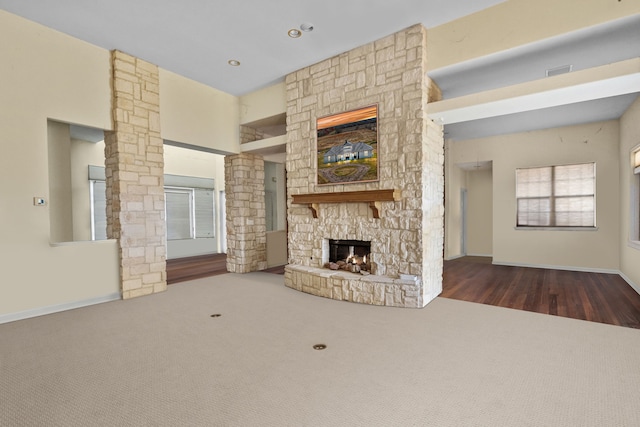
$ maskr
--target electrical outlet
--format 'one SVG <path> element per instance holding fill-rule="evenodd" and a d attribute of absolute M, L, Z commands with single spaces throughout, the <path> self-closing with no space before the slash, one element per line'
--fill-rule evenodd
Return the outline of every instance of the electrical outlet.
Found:
<path fill-rule="evenodd" d="M 34 196 L 33 201 L 34 206 L 46 206 L 46 202 L 45 198 L 41 197 L 35 197 Z"/>

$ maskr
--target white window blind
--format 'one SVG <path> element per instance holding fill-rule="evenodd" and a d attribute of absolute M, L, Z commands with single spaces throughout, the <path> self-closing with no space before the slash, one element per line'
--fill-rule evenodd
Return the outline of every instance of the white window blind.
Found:
<path fill-rule="evenodd" d="M 91 190 L 91 197 L 92 201 L 91 206 L 92 213 L 91 218 L 91 224 L 92 240 L 107 240 L 106 232 L 107 228 L 106 219 L 106 185 L 105 181 L 92 180 L 90 182 Z"/>
<path fill-rule="evenodd" d="M 595 163 L 580 164 L 543 167 L 538 168 L 516 169 L 517 227 L 595 227 Z"/>
<path fill-rule="evenodd" d="M 195 189 L 195 212 L 196 238 L 210 238 L 214 237 L 214 194 L 213 190 L 205 189 Z"/>
<path fill-rule="evenodd" d="M 165 189 L 165 203 L 167 231 L 167 240 L 176 240 L 189 239 L 193 238 L 193 220 L 192 216 L 193 192 L 188 190 L 181 190 Z"/>

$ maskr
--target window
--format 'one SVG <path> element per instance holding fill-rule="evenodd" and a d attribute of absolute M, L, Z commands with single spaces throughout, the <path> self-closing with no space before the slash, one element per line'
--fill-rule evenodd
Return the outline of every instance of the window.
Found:
<path fill-rule="evenodd" d="M 578 164 L 521 169 L 516 169 L 517 227 L 595 227 L 595 163 Z"/>
<path fill-rule="evenodd" d="M 211 189 L 195 188 L 165 187 L 166 225 L 167 223 L 167 240 L 181 240 L 199 238 L 211 238 L 215 237 L 214 230 L 214 191 Z"/>
<path fill-rule="evenodd" d="M 190 239 L 194 237 L 194 233 L 193 202 L 194 199 L 192 190 L 187 189 L 165 188 L 165 205 L 167 233 L 167 240 L 177 240 Z"/>
<path fill-rule="evenodd" d="M 167 229 L 167 240 L 183 240 L 190 239 L 215 238 L 215 215 L 214 184 L 212 179 L 171 175 L 165 175 L 165 193 L 165 217 Z M 106 240 L 106 188 L 104 167 L 90 166 L 89 171 L 91 206 L 91 240 Z"/>

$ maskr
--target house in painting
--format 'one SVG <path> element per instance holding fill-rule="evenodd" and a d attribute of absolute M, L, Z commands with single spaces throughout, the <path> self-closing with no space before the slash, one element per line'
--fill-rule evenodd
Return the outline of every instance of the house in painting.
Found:
<path fill-rule="evenodd" d="M 360 142 L 349 142 L 347 139 L 344 144 L 334 146 L 325 153 L 324 158 L 324 163 L 330 163 L 342 161 L 361 159 L 369 158 L 373 157 L 373 146 Z"/>

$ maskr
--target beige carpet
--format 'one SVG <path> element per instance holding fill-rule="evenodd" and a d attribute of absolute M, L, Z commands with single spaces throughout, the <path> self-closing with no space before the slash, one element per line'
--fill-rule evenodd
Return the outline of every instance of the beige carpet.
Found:
<path fill-rule="evenodd" d="M 640 426 L 640 330 L 562 318 L 440 298 L 421 310 L 387 308 L 340 302 L 303 294 L 284 287 L 283 276 L 261 273 L 243 275 L 229 274 L 173 285 L 165 293 L 127 301 L 117 301 L 66 312 L 0 325 L 0 426 L 521 426 Z M 311 347 L 320 342 L 328 348 L 319 352 Z"/>

